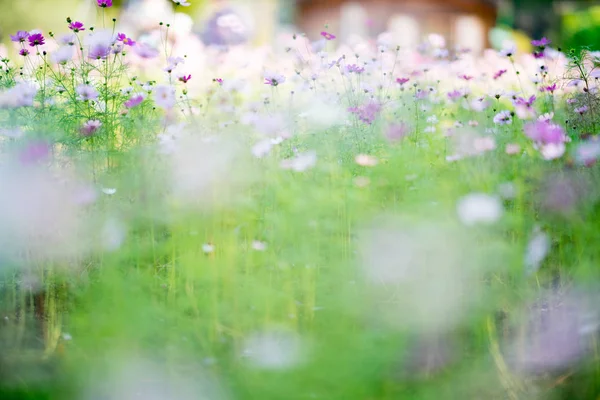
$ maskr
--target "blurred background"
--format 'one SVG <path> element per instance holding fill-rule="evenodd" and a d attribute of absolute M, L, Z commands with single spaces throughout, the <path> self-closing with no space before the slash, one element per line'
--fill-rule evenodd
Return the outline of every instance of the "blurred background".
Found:
<path fill-rule="evenodd" d="M 316 39 L 321 31 L 325 29 L 335 33 L 340 39 L 345 40 L 353 34 L 373 37 L 384 31 L 400 32 L 401 45 L 415 45 L 428 33 L 438 33 L 446 36 L 449 45 L 480 50 L 488 46 L 498 46 L 509 37 L 521 47 L 527 47 L 530 38 L 549 37 L 557 47 L 569 48 L 587 45 L 594 46 L 600 38 L 600 1 L 592 0 L 191 0 L 192 6 L 176 8 L 170 0 L 114 0 L 115 6 L 107 11 L 133 34 L 152 28 L 158 21 L 173 22 L 178 30 L 193 32 L 212 44 L 235 44 L 247 41 L 257 44 L 268 43 L 284 28 L 293 27 Z M 89 22 L 97 18 L 99 13 L 94 0 L 0 0 L 0 40 L 5 43 L 9 40 L 9 34 L 19 29 L 27 30 L 36 29 L 61 32 L 66 28 L 64 21 L 67 16 Z"/>

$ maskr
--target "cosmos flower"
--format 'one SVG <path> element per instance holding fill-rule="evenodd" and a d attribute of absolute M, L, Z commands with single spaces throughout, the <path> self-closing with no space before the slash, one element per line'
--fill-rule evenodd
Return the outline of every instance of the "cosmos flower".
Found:
<path fill-rule="evenodd" d="M 505 69 L 501 69 L 494 74 L 493 79 L 496 80 L 498 79 L 506 73 L 508 71 Z"/>
<path fill-rule="evenodd" d="M 355 115 L 363 122 L 370 125 L 375 119 L 378 115 L 381 109 L 381 107 L 378 103 L 374 102 L 370 102 L 363 105 L 348 108 L 348 111 Z"/>
<path fill-rule="evenodd" d="M 133 46 L 137 43 L 134 40 L 126 36 L 126 34 L 122 33 L 118 33 L 117 36 L 117 41 L 121 42 L 125 45 L 129 46 Z"/>
<path fill-rule="evenodd" d="M 285 76 L 275 73 L 276 72 L 266 71 L 264 75 L 264 80 L 265 80 L 264 84 L 269 85 L 275 87 L 285 82 L 286 80 Z"/>
<path fill-rule="evenodd" d="M 534 46 L 538 47 L 542 47 L 542 48 L 550 44 L 551 42 L 550 40 L 545 37 L 540 38 L 542 39 L 536 40 L 534 40 L 530 43 Z"/>
<path fill-rule="evenodd" d="M 172 0 L 172 1 L 176 6 L 180 6 L 187 7 L 191 5 L 191 3 L 189 1 L 185 0 Z"/>
<path fill-rule="evenodd" d="M 402 78 L 398 78 L 397 77 L 396 82 L 402 86 L 406 83 L 410 81 L 410 78 L 406 78 L 404 77 Z"/>
<path fill-rule="evenodd" d="M 527 136 L 534 141 L 541 144 L 556 144 L 563 143 L 566 139 L 565 133 L 562 127 L 547 121 L 535 121 L 524 125 L 524 131 Z"/>
<path fill-rule="evenodd" d="M 79 99 L 85 101 L 95 100 L 98 98 L 99 94 L 98 92 L 93 86 L 89 85 L 81 84 L 76 88 L 76 92 L 79 96 Z"/>
<path fill-rule="evenodd" d="M 395 142 L 399 141 L 408 135 L 409 131 L 409 126 L 405 123 L 401 122 L 401 123 L 390 124 L 387 128 L 385 132 L 385 137 L 391 142 Z"/>
<path fill-rule="evenodd" d="M 72 46 L 61 46 L 61 47 L 51 54 L 51 57 L 52 61 L 58 64 L 63 64 L 72 59 L 73 55 L 74 55 L 74 51 Z"/>
<path fill-rule="evenodd" d="M 346 70 L 350 73 L 362 74 L 365 70 L 364 68 L 359 66 L 355 64 L 349 64 L 351 65 L 346 65 Z"/>
<path fill-rule="evenodd" d="M 179 81 L 184 83 L 184 84 L 191 80 L 191 74 L 186 75 L 184 74 L 178 78 Z"/>
<path fill-rule="evenodd" d="M 19 53 L 20 55 L 26 57 L 24 56 L 28 56 L 30 53 L 30 51 L 28 49 L 24 48 L 19 51 Z"/>
<path fill-rule="evenodd" d="M 175 88 L 169 85 L 159 85 L 154 88 L 154 100 L 156 105 L 164 109 L 170 109 L 174 107 L 176 103 Z"/>
<path fill-rule="evenodd" d="M 82 135 L 83 136 L 87 137 L 91 136 L 100 128 L 102 124 L 101 121 L 97 120 L 87 120 L 83 125 L 80 131 Z"/>
<path fill-rule="evenodd" d="M 123 103 L 126 108 L 133 108 L 137 106 L 142 103 L 144 99 L 144 95 L 142 94 L 136 94 L 132 96 L 129 99 Z"/>
<path fill-rule="evenodd" d="M 113 0 L 97 0 L 97 5 L 102 8 L 107 8 L 112 7 L 113 3 Z"/>
<path fill-rule="evenodd" d="M 320 34 L 327 40 L 332 40 L 336 38 L 336 36 L 330 33 L 323 31 Z"/>
<path fill-rule="evenodd" d="M 78 32 L 83 31 L 85 30 L 84 25 L 82 22 L 76 21 L 72 21 L 74 22 L 69 23 L 68 28 L 74 32 Z"/>
<path fill-rule="evenodd" d="M 512 124 L 512 115 L 510 111 L 505 110 L 500 112 L 493 118 L 493 122 L 498 125 L 508 125 Z"/>
<path fill-rule="evenodd" d="M 32 47 L 40 46 L 45 44 L 45 40 L 44 36 L 40 33 L 35 33 L 28 36 L 29 45 Z"/>
<path fill-rule="evenodd" d="M 20 43 L 24 43 L 27 39 L 29 37 L 29 33 L 26 31 L 19 31 L 14 35 L 10 35 L 10 37 L 12 42 Z"/>

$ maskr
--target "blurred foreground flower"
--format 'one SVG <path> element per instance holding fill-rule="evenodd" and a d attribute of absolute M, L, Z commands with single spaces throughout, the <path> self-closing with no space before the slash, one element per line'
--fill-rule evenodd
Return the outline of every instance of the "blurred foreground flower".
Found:
<path fill-rule="evenodd" d="M 504 210 L 501 202 L 498 197 L 481 193 L 472 193 L 461 198 L 457 203 L 457 213 L 460 221 L 464 224 L 468 226 L 479 224 L 484 224 L 488 225 L 497 222 L 501 217 Z"/>

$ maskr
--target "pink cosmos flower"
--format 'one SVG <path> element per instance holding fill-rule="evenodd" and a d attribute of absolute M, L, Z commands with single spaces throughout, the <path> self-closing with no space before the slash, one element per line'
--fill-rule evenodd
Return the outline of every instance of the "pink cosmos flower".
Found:
<path fill-rule="evenodd" d="M 461 74 L 463 75 L 459 75 L 459 78 L 464 79 L 462 80 L 469 81 L 471 80 L 475 77 L 464 74 Z"/>
<path fill-rule="evenodd" d="M 501 125 L 508 125 L 512 124 L 512 115 L 509 111 L 505 110 L 500 112 L 493 118 L 493 122 L 496 124 Z"/>
<path fill-rule="evenodd" d="M 191 80 L 191 74 L 187 74 L 189 75 L 183 75 L 178 78 L 178 80 L 184 83 L 184 84 Z"/>
<path fill-rule="evenodd" d="M 25 57 L 26 56 L 30 54 L 30 51 L 28 49 L 24 48 L 19 51 L 19 53 L 20 55 Z"/>
<path fill-rule="evenodd" d="M 105 8 L 112 7 L 113 3 L 113 1 L 111 0 L 97 0 L 97 5 L 102 8 Z"/>
<path fill-rule="evenodd" d="M 550 92 L 552 95 L 557 88 L 557 84 L 555 82 L 554 84 L 547 86 L 541 88 L 540 91 L 545 92 Z"/>
<path fill-rule="evenodd" d="M 406 123 L 400 122 L 402 123 L 390 124 L 385 131 L 385 137 L 391 142 L 396 142 L 401 140 L 408 135 L 409 131 L 409 127 Z"/>
<path fill-rule="evenodd" d="M 410 81 L 410 78 L 397 78 L 396 81 L 397 83 L 401 85 L 401 86 Z"/>
<path fill-rule="evenodd" d="M 24 43 L 27 39 L 29 37 L 29 33 L 26 31 L 19 31 L 14 35 L 10 35 L 11 41 L 18 43 Z"/>
<path fill-rule="evenodd" d="M 541 144 L 556 144 L 563 143 L 566 139 L 565 133 L 562 127 L 547 121 L 537 121 L 535 122 L 529 123 L 524 126 L 524 131 L 527 136 L 534 141 Z"/>
<path fill-rule="evenodd" d="M 218 83 L 221 87 L 223 84 L 223 79 L 221 78 L 215 78 L 214 77 L 213 82 L 214 82 Z"/>
<path fill-rule="evenodd" d="M 77 33 L 78 32 L 83 31 L 85 30 L 84 25 L 82 22 L 76 21 L 72 21 L 68 26 L 69 29 Z"/>
<path fill-rule="evenodd" d="M 88 137 L 92 136 L 101 126 L 102 125 L 101 121 L 97 120 L 90 120 L 86 122 L 85 122 L 81 128 L 80 131 L 83 136 Z"/>
<path fill-rule="evenodd" d="M 589 108 L 588 107 L 588 106 L 583 105 L 585 106 L 579 107 L 574 109 L 574 112 L 579 114 L 582 115 L 587 112 Z"/>
<path fill-rule="evenodd" d="M 496 80 L 500 78 L 500 77 L 504 75 L 507 71 L 506 69 L 503 69 L 498 71 L 494 74 L 493 79 Z"/>
<path fill-rule="evenodd" d="M 149 59 L 157 57 L 159 54 L 159 50 L 149 45 L 144 43 L 141 43 L 134 47 L 136 54 L 140 57 L 145 59 Z"/>
<path fill-rule="evenodd" d="M 118 33 L 117 37 L 117 41 L 119 41 L 128 46 L 133 46 L 137 43 L 134 40 L 126 36 L 126 34 L 122 33 Z"/>
<path fill-rule="evenodd" d="M 45 44 L 45 39 L 41 33 L 36 33 L 28 36 L 29 45 L 32 47 L 40 46 Z"/>
<path fill-rule="evenodd" d="M 321 31 L 321 36 L 322 36 L 327 40 L 332 40 L 336 38 L 336 36 L 330 33 L 323 31 L 322 33 Z"/>
<path fill-rule="evenodd" d="M 347 110 L 354 114 L 363 122 L 370 125 L 375 119 L 381 110 L 381 106 L 377 103 L 373 102 L 368 103 L 357 107 L 351 107 Z"/>
<path fill-rule="evenodd" d="M 132 108 L 137 106 L 143 102 L 144 98 L 145 97 L 141 94 L 136 94 L 131 97 L 126 101 L 124 102 L 124 106 L 127 108 Z"/>

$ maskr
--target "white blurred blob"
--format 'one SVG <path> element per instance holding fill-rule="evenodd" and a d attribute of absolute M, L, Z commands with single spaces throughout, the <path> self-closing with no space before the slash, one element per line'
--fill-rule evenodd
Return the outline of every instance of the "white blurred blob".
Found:
<path fill-rule="evenodd" d="M 264 242 L 258 240 L 254 240 L 252 243 L 252 248 L 257 251 L 265 251 L 267 248 L 267 244 Z"/>
<path fill-rule="evenodd" d="M 315 165 L 317 160 L 317 156 L 315 151 L 309 151 L 307 152 L 298 154 L 294 158 L 283 160 L 280 165 L 284 169 L 290 169 L 297 172 L 302 172 L 307 170 L 311 168 Z"/>
<path fill-rule="evenodd" d="M 85 203 L 77 200 L 81 185 L 67 170 L 51 172 L 40 166 L 5 165 L 0 168 L 0 254 L 16 260 L 63 260 L 80 254 L 87 249 L 88 228 L 82 215 Z"/>
<path fill-rule="evenodd" d="M 235 159 L 237 151 L 232 142 L 222 139 L 211 139 L 190 135 L 183 135 L 175 139 L 171 146 L 171 152 L 166 155 L 168 165 L 170 169 L 168 178 L 173 198 L 182 205 L 190 205 L 217 201 L 214 195 L 218 187 L 232 182 L 233 176 L 234 161 L 236 161 L 235 167 L 242 171 L 241 161 Z M 221 197 L 218 201 L 224 201 Z"/>
<path fill-rule="evenodd" d="M 342 123 L 344 119 L 345 113 L 343 109 L 337 104 L 331 101 L 326 101 L 319 97 L 313 97 L 303 109 L 302 116 L 304 116 L 309 126 L 315 129 L 323 130 Z"/>
<path fill-rule="evenodd" d="M 227 398 L 217 379 L 198 366 L 192 365 L 177 366 L 170 368 L 163 362 L 157 362 L 140 359 L 124 359 L 114 359 L 106 370 L 94 374 L 95 379 L 89 383 L 81 398 L 85 400 L 177 400 L 222 400 Z"/>
<path fill-rule="evenodd" d="M 384 222 L 362 232 L 361 239 L 362 271 L 370 286 L 376 309 L 368 309 L 369 316 L 400 329 L 421 333 L 444 332 L 460 323 L 474 304 L 480 300 L 480 281 L 477 275 L 482 269 L 478 262 L 478 248 L 473 246 L 467 230 L 459 226 L 449 225 L 441 221 L 418 223 L 409 221 L 395 221 L 387 216 Z"/>
<path fill-rule="evenodd" d="M 102 239 L 103 249 L 109 251 L 115 251 L 119 249 L 125 240 L 127 235 L 127 231 L 124 223 L 119 220 L 115 218 L 109 218 L 104 224 L 102 228 Z"/>
<path fill-rule="evenodd" d="M 537 271 L 549 252 L 551 245 L 550 237 L 538 227 L 535 227 L 532 235 L 527 245 L 524 260 L 526 273 L 531 274 Z"/>
<path fill-rule="evenodd" d="M 282 370 L 292 368 L 302 363 L 307 352 L 306 344 L 297 333 L 280 329 L 274 329 L 252 334 L 244 341 L 242 357 L 246 358 L 251 365 L 257 368 L 272 370 Z"/>
<path fill-rule="evenodd" d="M 214 252 L 214 245 L 210 243 L 206 243 L 202 245 L 202 250 L 205 254 L 209 254 Z"/>
<path fill-rule="evenodd" d="M 102 188 L 102 192 L 107 195 L 114 195 L 116 192 L 116 188 Z"/>
<path fill-rule="evenodd" d="M 496 222 L 503 216 L 503 205 L 498 197 L 482 193 L 471 193 L 459 199 L 456 208 L 459 219 L 464 225 L 470 226 L 480 224 L 488 225 Z"/>
<path fill-rule="evenodd" d="M 514 199 L 517 195 L 517 189 L 513 182 L 506 182 L 499 184 L 497 190 L 499 195 L 504 199 L 509 200 Z"/>
<path fill-rule="evenodd" d="M 254 144 L 251 150 L 252 154 L 257 158 L 263 158 L 269 154 L 273 146 L 273 142 L 270 138 L 266 138 Z"/>

